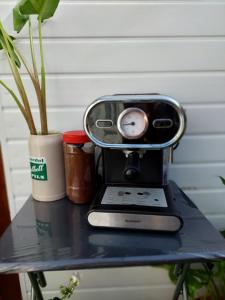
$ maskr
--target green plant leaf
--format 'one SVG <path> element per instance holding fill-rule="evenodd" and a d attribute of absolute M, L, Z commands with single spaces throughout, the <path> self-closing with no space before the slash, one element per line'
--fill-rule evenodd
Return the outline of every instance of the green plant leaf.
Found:
<path fill-rule="evenodd" d="M 54 14 L 58 6 L 60 0 L 45 0 L 47 1 L 43 1 L 43 4 L 40 11 L 39 16 L 41 20 L 41 21 L 51 18 Z"/>
<path fill-rule="evenodd" d="M 163 267 L 166 267 L 168 269 L 168 273 L 170 280 L 174 283 L 176 283 L 177 279 L 177 277 L 175 273 L 176 266 L 175 264 L 171 264 Z"/>
<path fill-rule="evenodd" d="M 224 185 L 225 185 L 225 178 L 221 176 L 219 176 L 219 177 Z"/>
<path fill-rule="evenodd" d="M 58 6 L 60 0 L 20 0 L 13 10 L 14 29 L 18 32 L 20 32 L 28 20 L 30 15 L 37 15 L 40 20 L 43 21 L 52 17 L 54 14 Z"/>
<path fill-rule="evenodd" d="M 18 32 L 20 32 L 29 19 L 29 16 L 25 15 L 20 12 L 20 8 L 21 2 L 25 2 L 23 1 L 22 1 L 14 7 L 13 12 L 13 18 L 14 30 Z"/>
<path fill-rule="evenodd" d="M 11 48 L 13 57 L 16 64 L 19 69 L 21 67 L 21 63 L 18 57 L 14 48 L 13 42 L 12 42 L 15 38 L 11 36 L 8 36 L 8 42 Z M 2 33 L 0 29 L 0 50 L 8 48 L 6 46 L 6 41 L 5 41 Z M 8 54 L 10 55 L 9 52 Z"/>

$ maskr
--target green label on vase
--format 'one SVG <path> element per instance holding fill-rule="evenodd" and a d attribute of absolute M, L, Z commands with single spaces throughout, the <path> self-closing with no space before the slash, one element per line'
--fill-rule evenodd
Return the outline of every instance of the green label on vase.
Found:
<path fill-rule="evenodd" d="M 48 180 L 47 175 L 47 170 L 46 159 L 43 157 L 30 157 L 31 176 L 34 180 L 46 181 Z"/>

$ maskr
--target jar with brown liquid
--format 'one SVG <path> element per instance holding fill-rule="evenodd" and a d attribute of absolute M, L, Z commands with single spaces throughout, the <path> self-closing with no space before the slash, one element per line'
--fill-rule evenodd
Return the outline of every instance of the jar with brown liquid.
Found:
<path fill-rule="evenodd" d="M 94 157 L 94 146 L 84 131 L 78 130 L 80 131 L 71 131 L 63 133 L 64 147 L 65 170 L 66 178 L 66 192 L 68 197 L 73 203 L 80 204 L 89 203 L 92 199 L 94 194 L 95 186 L 95 181 L 94 174 L 95 176 Z"/>

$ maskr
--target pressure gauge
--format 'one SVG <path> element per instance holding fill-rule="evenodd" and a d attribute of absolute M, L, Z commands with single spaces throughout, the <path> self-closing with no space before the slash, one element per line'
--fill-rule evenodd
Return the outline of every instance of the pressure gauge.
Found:
<path fill-rule="evenodd" d="M 132 107 L 128 108 L 121 112 L 121 113 L 118 118 L 117 123 L 117 127 L 120 133 L 124 138 L 129 139 L 137 139 L 142 137 L 146 131 L 148 127 L 148 119 L 146 113 L 142 110 L 138 108 Z"/>

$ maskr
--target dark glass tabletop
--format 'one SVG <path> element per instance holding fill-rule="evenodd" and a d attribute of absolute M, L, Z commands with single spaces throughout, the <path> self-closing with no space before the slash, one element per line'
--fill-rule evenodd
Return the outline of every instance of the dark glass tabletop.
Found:
<path fill-rule="evenodd" d="M 152 265 L 179 262 L 225 259 L 225 240 L 181 190 L 173 183 L 171 183 L 175 192 L 176 204 L 184 221 L 184 227 L 177 233 L 161 233 L 93 228 L 87 223 L 86 214 L 89 206 L 83 205 L 75 205 L 69 202 L 66 198 L 58 201 L 45 203 L 36 201 L 30 198 L 17 215 L 0 240 L 0 272 L 5 273 L 52 270 L 80 269 L 89 268 Z"/>

